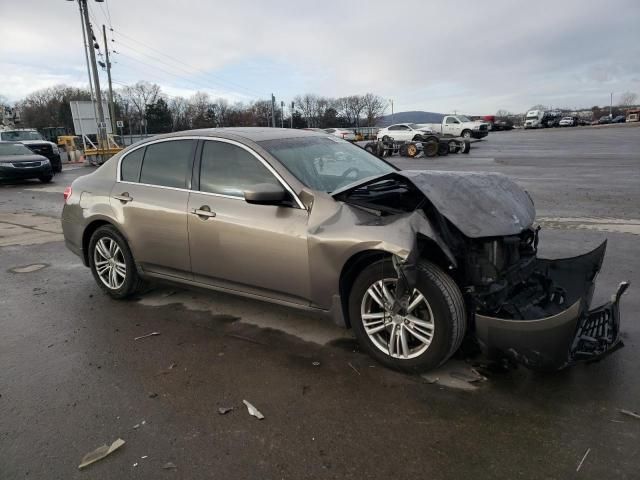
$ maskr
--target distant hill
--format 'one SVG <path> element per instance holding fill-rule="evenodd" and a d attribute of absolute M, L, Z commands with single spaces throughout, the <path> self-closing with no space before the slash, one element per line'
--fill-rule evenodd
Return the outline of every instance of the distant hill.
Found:
<path fill-rule="evenodd" d="M 409 111 L 407 112 L 398 112 L 393 115 L 386 115 L 380 118 L 377 123 L 377 126 L 387 126 L 396 123 L 438 123 L 442 121 L 444 114 L 422 111 Z"/>

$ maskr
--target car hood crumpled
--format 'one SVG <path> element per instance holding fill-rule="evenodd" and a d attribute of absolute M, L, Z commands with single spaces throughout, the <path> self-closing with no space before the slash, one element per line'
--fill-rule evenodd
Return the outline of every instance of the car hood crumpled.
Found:
<path fill-rule="evenodd" d="M 532 225 L 535 218 L 535 210 L 533 202 L 527 192 L 506 176 L 498 173 L 457 172 L 445 171 L 424 171 L 402 170 L 384 176 L 384 177 L 399 176 L 404 177 L 420 190 L 439 212 L 469 238 L 516 235 Z M 348 197 L 350 191 L 378 181 L 383 177 L 370 178 L 334 193 L 344 198 Z"/>

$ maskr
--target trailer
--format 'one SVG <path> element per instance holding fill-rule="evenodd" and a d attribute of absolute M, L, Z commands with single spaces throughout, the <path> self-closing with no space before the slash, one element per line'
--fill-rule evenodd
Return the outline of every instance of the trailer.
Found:
<path fill-rule="evenodd" d="M 445 138 L 434 135 L 426 135 L 418 141 L 395 141 L 393 138 L 386 136 L 376 141 L 369 142 L 362 148 L 379 157 L 388 157 L 394 155 L 398 155 L 404 157 L 414 158 L 422 154 L 426 157 L 444 156 L 450 153 L 469 153 L 471 141 L 465 138 Z"/>

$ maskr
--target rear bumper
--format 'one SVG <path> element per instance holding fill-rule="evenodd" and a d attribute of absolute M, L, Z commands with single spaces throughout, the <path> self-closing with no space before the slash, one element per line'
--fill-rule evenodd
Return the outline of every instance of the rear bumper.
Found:
<path fill-rule="evenodd" d="M 540 264 L 546 267 L 565 285 L 571 285 L 582 290 L 578 295 L 571 295 L 575 300 L 566 309 L 546 317 L 530 319 L 508 319 L 476 314 L 475 319 L 476 338 L 484 352 L 490 357 L 507 357 L 530 368 L 549 370 L 557 370 L 581 361 L 594 361 L 624 346 L 620 338 L 620 298 L 630 285 L 626 282 L 622 282 L 609 302 L 589 311 L 589 305 L 593 293 L 595 276 L 601 265 L 604 255 L 604 244 L 591 252 L 575 258 L 552 261 L 548 260 L 540 260 Z"/>

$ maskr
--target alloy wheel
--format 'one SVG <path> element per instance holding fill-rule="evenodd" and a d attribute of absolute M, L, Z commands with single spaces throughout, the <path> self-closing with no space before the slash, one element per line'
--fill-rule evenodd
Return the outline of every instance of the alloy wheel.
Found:
<path fill-rule="evenodd" d="M 126 279 L 127 270 L 124 256 L 122 250 L 115 240 L 108 237 L 102 237 L 96 242 L 94 250 L 94 266 L 101 281 L 111 290 L 117 290 L 121 288 Z"/>
<path fill-rule="evenodd" d="M 382 352 L 394 358 L 403 359 L 410 359 L 422 355 L 429 347 L 432 341 L 435 330 L 434 316 L 428 301 L 419 290 L 414 289 L 409 299 L 406 314 L 394 314 L 393 310 L 397 280 L 392 278 L 388 278 L 374 282 L 366 291 L 361 302 L 361 318 L 364 329 L 372 343 Z"/>

